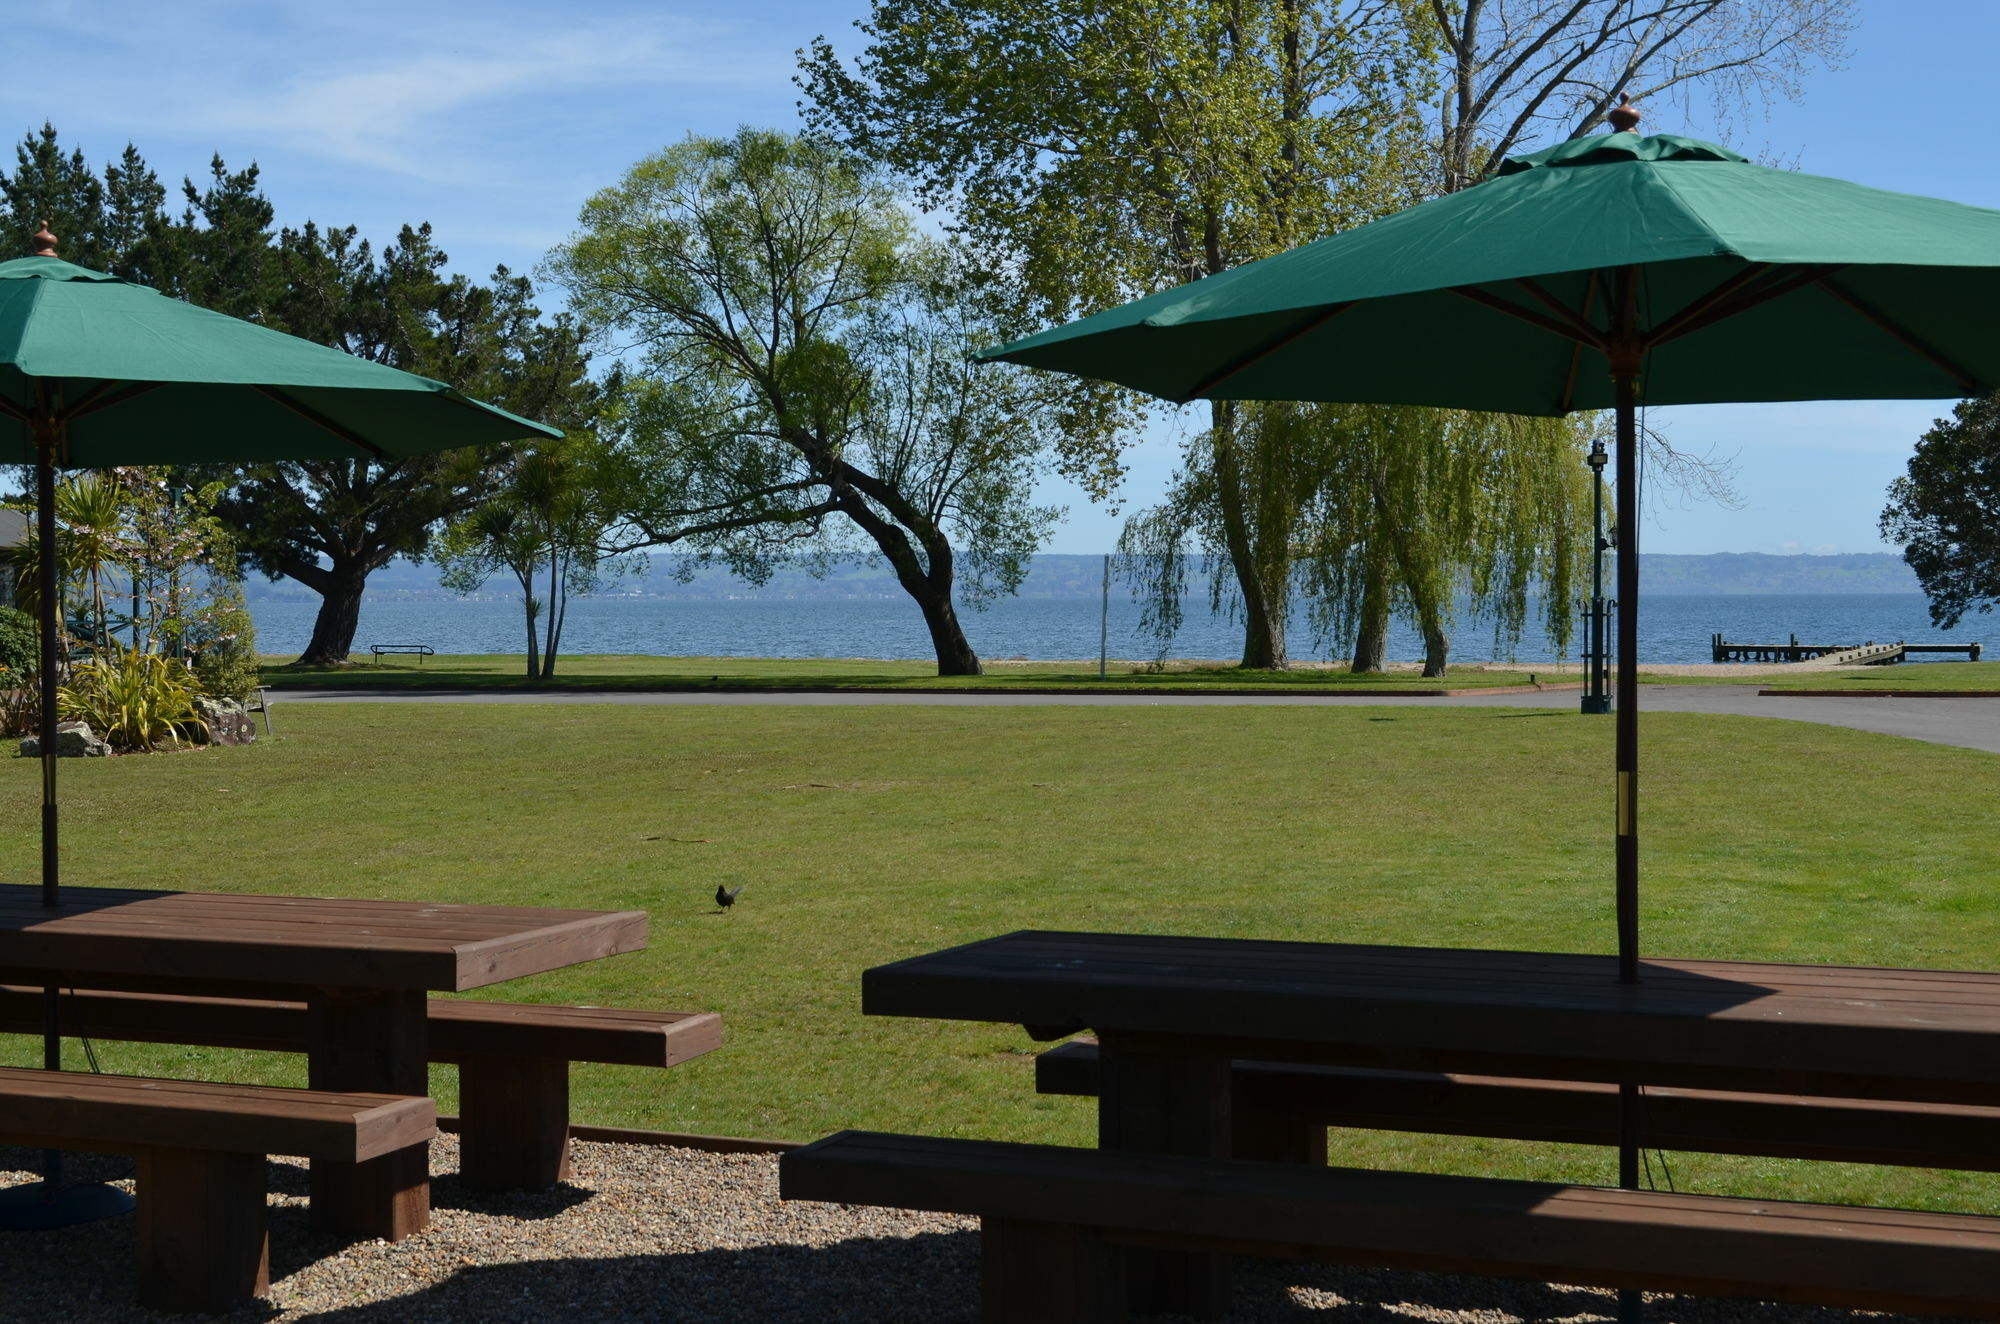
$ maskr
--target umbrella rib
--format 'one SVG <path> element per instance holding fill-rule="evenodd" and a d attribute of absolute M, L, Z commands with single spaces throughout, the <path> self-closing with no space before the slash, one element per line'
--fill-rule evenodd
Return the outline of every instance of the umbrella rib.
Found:
<path fill-rule="evenodd" d="M 1582 316 L 1531 278 L 1516 278 L 1515 284 L 1524 289 L 1570 327 L 1572 336 L 1581 344 L 1602 344 L 1603 333 Z"/>
<path fill-rule="evenodd" d="M 25 423 L 31 421 L 31 414 L 4 397 L 0 397 L 0 413 L 17 421 Z"/>
<path fill-rule="evenodd" d="M 1772 270 L 1771 263 L 1762 263 L 1747 267 L 1721 282 L 1676 312 L 1656 329 L 1651 339 L 1654 344 L 1663 343 L 1679 334 L 1680 325 L 1700 317 L 1717 304 Z"/>
<path fill-rule="evenodd" d="M 1473 286 L 1450 287 L 1450 292 L 1548 331 L 1562 338 L 1592 348 L 1603 350 L 1604 344 L 1602 336 L 1592 328 L 1587 338 L 1569 323 L 1552 318 Z"/>
<path fill-rule="evenodd" d="M 355 433 L 280 391 L 269 386 L 257 385 L 251 388 L 258 393 L 288 409 L 374 459 L 381 460 L 386 458 L 385 452 Z"/>
<path fill-rule="evenodd" d="M 114 383 L 104 381 L 90 390 L 73 406 L 61 411 L 57 420 L 59 426 L 64 426 L 73 421 L 103 408 L 118 404 L 158 387 L 163 383 L 147 382 L 128 384 L 114 392 Z"/>
<path fill-rule="evenodd" d="M 1191 391 L 1177 399 L 1176 403 L 1186 403 L 1202 397 L 1229 379 L 1310 333 L 1353 305 L 1353 301 L 1346 301 L 1326 308 L 1230 365 L 1205 378 Z"/>
<path fill-rule="evenodd" d="M 1689 316 L 1686 308 L 1668 319 L 1646 341 L 1647 350 L 1703 329 L 1808 286 L 1822 282 L 1827 275 L 1842 268 L 1839 264 L 1813 266 L 1747 291 L 1718 303 L 1706 298 L 1696 301 L 1707 305 L 1705 312 Z"/>
<path fill-rule="evenodd" d="M 1569 365 L 1562 394 L 1559 401 L 1561 412 L 1567 415 L 1573 407 L 1576 382 L 1584 346 L 1579 342 L 1572 346 Z M 1581 316 L 1584 322 L 1588 323 L 1600 277 L 1600 272 L 1592 270 L 1587 281 Z"/>
<path fill-rule="evenodd" d="M 1816 283 L 1853 311 L 1951 377 L 1969 395 L 1978 394 L 1979 387 L 1973 377 L 1899 324 L 1829 279 L 1821 278 Z"/>

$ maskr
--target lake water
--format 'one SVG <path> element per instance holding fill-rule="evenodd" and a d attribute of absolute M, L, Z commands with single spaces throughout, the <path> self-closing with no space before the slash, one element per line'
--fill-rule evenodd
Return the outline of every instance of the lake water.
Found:
<path fill-rule="evenodd" d="M 571 603 L 563 643 L 563 652 L 700 656 L 923 659 L 933 656 L 920 615 L 908 599 L 864 598 L 850 600 L 594 598 Z M 1922 594 L 1802 595 L 1655 596 L 1642 600 L 1639 658 L 1650 663 L 1708 662 L 1712 632 L 1740 642 L 1855 643 L 1873 641 L 2000 644 L 2000 633 L 1985 616 L 1973 616 L 1949 633 L 1931 627 Z M 496 600 L 390 600 L 366 601 L 355 641 L 357 655 L 373 643 L 427 643 L 441 653 L 510 653 L 523 649 L 523 625 L 518 603 Z M 1004 599 L 984 613 L 966 610 L 961 615 L 972 646 L 985 658 L 1093 659 L 1098 655 L 1100 603 L 1087 598 Z M 260 652 L 296 655 L 308 640 L 318 600 L 252 602 Z M 1205 601 L 1190 604 L 1185 627 L 1167 653 L 1171 658 L 1234 658 L 1241 654 L 1240 628 L 1207 612 Z M 1113 658 L 1152 658 L 1158 648 L 1139 632 L 1137 604 L 1115 593 L 1111 601 L 1109 651 Z M 1464 620 L 1453 632 L 1453 661 L 1496 660 L 1490 627 Z M 1521 662 L 1551 661 L 1556 653 L 1538 631 L 1529 631 L 1512 653 Z M 1420 660 L 1421 638 L 1400 625 L 1389 638 L 1392 661 Z M 1289 640 L 1295 661 L 1327 656 L 1301 628 Z"/>

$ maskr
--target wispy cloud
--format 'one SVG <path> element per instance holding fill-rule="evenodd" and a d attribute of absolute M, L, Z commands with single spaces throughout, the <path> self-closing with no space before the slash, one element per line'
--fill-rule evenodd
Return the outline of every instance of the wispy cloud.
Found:
<path fill-rule="evenodd" d="M 68 128 L 79 111 L 101 124 L 127 125 L 135 138 L 151 125 L 171 125 L 175 133 L 240 140 L 248 129 L 260 143 L 351 165 L 464 182 L 489 175 L 505 157 L 510 136 L 538 134 L 603 113 L 624 92 L 648 99 L 699 92 L 735 100 L 787 80 L 794 34 L 676 7 L 648 5 L 553 23 L 547 6 L 467 5 L 396 6 L 378 3 L 340 7 L 223 4 L 122 7 L 63 5 L 12 33 L 15 73 L 0 91 L 0 104 L 22 118 L 46 115 Z M 43 58 L 21 59 L 24 40 Z"/>

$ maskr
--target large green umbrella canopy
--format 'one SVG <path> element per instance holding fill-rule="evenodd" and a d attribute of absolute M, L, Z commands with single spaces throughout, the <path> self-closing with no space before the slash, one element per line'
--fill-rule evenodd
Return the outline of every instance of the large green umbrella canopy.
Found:
<path fill-rule="evenodd" d="M 1620 979 L 1638 981 L 1637 405 L 1851 398 L 1949 398 L 1995 390 L 2000 377 L 2000 213 L 1757 166 L 1723 147 L 1675 136 L 1636 134 L 1637 112 L 1622 106 L 1611 115 L 1615 131 L 1506 161 L 1492 180 L 1356 229 L 1000 347 L 982 356 L 1104 379 L 1172 400 L 1257 399 L 1424 405 L 1552 416 L 1609 406 L 1617 412 L 1618 656 L 1614 847 Z M 1637 1085 L 1622 1086 L 1621 1185 L 1638 1184 Z M 1636 1295 L 1621 1301 L 1621 1316 L 1636 1319 Z"/>
<path fill-rule="evenodd" d="M 1957 398 L 1993 386 L 2000 369 L 2000 212 L 1754 165 L 1724 148 L 1685 138 L 1625 132 L 1582 138 L 1508 162 L 1494 179 L 1362 227 L 988 351 L 987 356 L 1114 381 L 1167 399 L 1285 399 L 1431 405 L 1549 416 L 1616 404 L 1605 349 L 1621 337 L 1615 307 L 1631 283 L 1630 337 L 1640 354 L 1638 396 L 1649 404 L 1880 398 Z"/>
<path fill-rule="evenodd" d="M 477 401 L 446 385 L 163 296 L 154 290 L 62 261 L 45 230 L 34 256 L 0 264 L 0 461 L 36 465 L 39 539 L 44 549 L 55 545 L 54 474 L 57 468 L 327 458 L 398 459 L 456 447 L 562 434 Z M 44 904 L 59 904 L 59 864 L 56 783 L 56 558 L 41 556 L 43 817 L 42 882 Z M 51 1152 L 42 1185 L 20 1189 L 0 1218 L 14 1225 L 54 1226 L 118 1211 L 100 1187 L 63 1188 L 59 1159 Z M 54 990 L 49 990 L 44 1060 L 52 1070 L 61 1067 Z"/>
<path fill-rule="evenodd" d="M 38 458 L 34 421 L 40 415 L 57 424 L 57 464 L 70 467 L 357 457 L 402 458 L 459 446 L 560 434 L 436 382 L 164 296 L 154 290 L 45 255 L 0 263 L 0 462 L 35 463 Z"/>

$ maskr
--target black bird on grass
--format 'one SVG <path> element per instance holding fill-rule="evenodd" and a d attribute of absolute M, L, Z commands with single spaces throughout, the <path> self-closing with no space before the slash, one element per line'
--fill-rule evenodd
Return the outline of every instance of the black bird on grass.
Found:
<path fill-rule="evenodd" d="M 739 885 L 733 889 L 726 889 L 719 884 L 715 893 L 715 901 L 720 909 L 726 909 L 734 905 L 744 885 Z"/>

